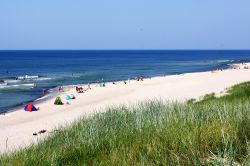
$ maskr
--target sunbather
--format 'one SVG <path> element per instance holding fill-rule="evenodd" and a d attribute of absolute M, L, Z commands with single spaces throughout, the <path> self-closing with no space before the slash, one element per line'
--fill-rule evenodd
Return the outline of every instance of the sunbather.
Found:
<path fill-rule="evenodd" d="M 81 87 L 76 86 L 76 92 L 79 93 L 83 93 L 83 88 Z"/>

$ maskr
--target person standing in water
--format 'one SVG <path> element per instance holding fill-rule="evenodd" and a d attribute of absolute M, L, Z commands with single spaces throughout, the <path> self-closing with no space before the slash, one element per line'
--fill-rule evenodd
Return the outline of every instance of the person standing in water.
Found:
<path fill-rule="evenodd" d="M 44 96 L 46 91 L 45 89 L 42 89 L 43 93 Z"/>

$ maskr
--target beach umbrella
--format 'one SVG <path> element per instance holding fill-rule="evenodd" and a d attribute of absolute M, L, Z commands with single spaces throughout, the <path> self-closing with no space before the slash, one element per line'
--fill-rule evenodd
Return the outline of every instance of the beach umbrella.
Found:
<path fill-rule="evenodd" d="M 31 103 L 30 103 L 24 107 L 24 110 L 29 112 L 36 111 L 37 111 L 37 108 Z"/>
<path fill-rule="evenodd" d="M 66 95 L 65 98 L 67 101 L 71 100 L 71 96 L 70 95 Z"/>

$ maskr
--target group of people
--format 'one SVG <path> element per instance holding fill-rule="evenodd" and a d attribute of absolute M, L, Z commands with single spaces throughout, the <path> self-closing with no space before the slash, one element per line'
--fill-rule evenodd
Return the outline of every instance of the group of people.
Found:
<path fill-rule="evenodd" d="M 88 83 L 87 88 L 88 89 L 84 89 L 84 88 L 80 86 L 76 86 L 76 92 L 79 93 L 85 93 L 83 92 L 89 89 L 91 89 L 90 84 L 91 83 Z M 102 81 L 97 81 L 97 85 L 101 87 L 105 87 L 106 85 L 104 79 L 100 80 Z M 138 76 L 134 78 L 136 79 L 135 80 L 139 81 L 143 81 L 143 77 L 142 76 Z M 59 86 L 58 89 L 59 92 L 64 92 L 63 87 L 61 86 Z M 43 96 L 44 95 L 45 95 L 47 90 L 46 89 L 42 89 Z M 37 83 L 34 83 L 34 88 L 37 87 Z M 127 84 L 127 83 L 126 81 L 122 81 L 123 84 Z M 114 81 L 113 84 L 116 84 Z"/>
<path fill-rule="evenodd" d="M 77 93 L 84 93 L 84 91 L 88 91 L 86 90 L 91 89 L 90 84 L 89 82 L 87 85 L 87 87 L 85 90 L 84 88 L 80 86 L 76 86 L 75 88 Z M 97 82 L 97 86 L 104 87 L 106 86 L 104 79 L 101 79 L 101 81 L 98 80 Z M 134 78 L 136 79 L 134 80 L 139 81 L 143 81 L 143 77 L 142 76 L 138 76 Z M 59 90 L 59 92 L 63 92 L 63 89 L 60 85 Z M 123 84 L 127 84 L 127 81 L 122 81 Z M 116 84 L 114 81 L 113 84 Z"/>
<path fill-rule="evenodd" d="M 135 76 L 135 80 L 139 81 L 143 81 L 143 77 L 141 76 L 137 76 L 136 78 Z"/>
<path fill-rule="evenodd" d="M 100 87 L 105 87 L 105 85 L 106 85 L 104 80 L 103 77 L 101 81 L 98 80 L 97 83 Z"/>
<path fill-rule="evenodd" d="M 80 86 L 76 86 L 76 92 L 78 93 L 82 93 L 87 90 L 90 90 L 91 89 L 90 84 L 91 83 L 88 83 L 87 88 L 88 89 L 82 89 L 84 88 Z"/>
<path fill-rule="evenodd" d="M 76 86 L 76 92 L 79 93 L 83 93 L 83 88 L 78 86 Z"/>
<path fill-rule="evenodd" d="M 229 68 L 230 69 L 241 69 L 241 66 L 237 64 L 231 64 Z M 249 67 L 245 65 L 248 65 L 245 63 L 241 63 L 241 64 L 243 67 L 243 69 L 249 69 Z"/>
<path fill-rule="evenodd" d="M 76 86 L 76 92 L 79 93 L 85 93 L 83 92 L 87 90 L 92 88 L 90 88 L 90 83 L 88 83 L 87 87 L 88 85 L 87 89 L 84 89 L 84 88 L 80 86 Z M 105 87 L 106 85 L 104 79 L 101 79 L 101 81 L 98 80 L 96 81 L 97 85 L 95 86 Z M 139 81 L 143 81 L 143 77 L 142 76 L 138 76 L 134 78 L 136 79 L 135 80 Z M 123 84 L 127 84 L 127 81 L 122 81 Z M 116 84 L 114 81 L 113 84 Z"/>

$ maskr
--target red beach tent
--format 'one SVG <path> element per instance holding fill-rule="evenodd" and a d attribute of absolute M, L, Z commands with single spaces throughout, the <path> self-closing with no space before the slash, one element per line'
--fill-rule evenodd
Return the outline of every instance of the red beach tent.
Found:
<path fill-rule="evenodd" d="M 37 108 L 31 103 L 30 103 L 24 107 L 24 110 L 29 112 L 36 111 L 37 111 Z"/>

